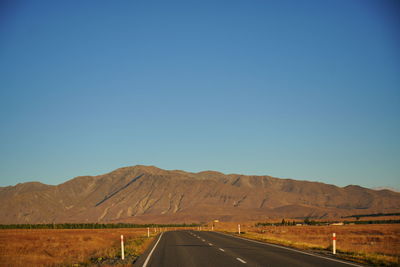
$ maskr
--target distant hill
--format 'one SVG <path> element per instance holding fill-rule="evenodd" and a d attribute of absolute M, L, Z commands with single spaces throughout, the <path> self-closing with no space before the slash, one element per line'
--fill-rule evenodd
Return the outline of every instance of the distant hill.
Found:
<path fill-rule="evenodd" d="M 123 167 L 105 175 L 77 177 L 57 186 L 47 185 L 36 182 L 25 183 L 14 186 L 0 187 L 0 224 L 23 223 L 110 222 L 155 223 L 200 222 L 216 219 L 223 221 L 254 220 L 264 220 L 268 218 L 331 218 L 359 214 L 400 212 L 400 193 L 387 190 L 373 190 L 353 185 L 341 188 L 336 186 L 316 182 L 300 181 L 289 179 L 281 179 L 268 176 L 249 176 L 234 174 L 227 175 L 217 172 L 210 171 L 191 173 L 177 170 L 169 171 L 150 166 Z"/>
<path fill-rule="evenodd" d="M 375 187 L 371 189 L 375 190 L 379 190 L 377 191 L 382 190 L 389 190 L 395 192 L 400 193 L 400 190 L 397 189 L 392 187 Z"/>

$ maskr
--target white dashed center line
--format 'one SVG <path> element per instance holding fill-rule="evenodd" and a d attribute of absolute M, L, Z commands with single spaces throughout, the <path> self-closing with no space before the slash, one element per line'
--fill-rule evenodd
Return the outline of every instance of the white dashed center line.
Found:
<path fill-rule="evenodd" d="M 236 258 L 237 260 L 245 264 L 247 262 L 245 261 L 240 258 Z"/>
<path fill-rule="evenodd" d="M 240 258 L 236 258 L 237 260 L 244 264 L 248 263 L 247 262 Z M 204 242 L 206 242 L 206 240 L 201 238 L 200 236 L 193 234 L 192 235 L 200 239 Z M 220 251 L 225 252 L 225 250 L 221 248 L 219 248 Z M 213 245 L 212 243 L 208 243 L 209 246 L 213 246 Z"/>

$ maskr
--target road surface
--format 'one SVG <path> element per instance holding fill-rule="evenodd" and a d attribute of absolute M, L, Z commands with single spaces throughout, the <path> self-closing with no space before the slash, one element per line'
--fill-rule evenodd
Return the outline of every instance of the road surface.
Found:
<path fill-rule="evenodd" d="M 200 266 L 204 267 L 245 266 L 266 266 L 270 267 L 277 266 L 281 267 L 286 266 L 296 266 L 309 267 L 313 266 L 334 267 L 340 267 L 361 266 L 332 258 L 316 255 L 278 246 L 238 238 L 215 232 L 189 231 L 172 231 L 163 233 L 152 245 L 138 260 L 134 266 L 149 267 L 193 267 Z"/>

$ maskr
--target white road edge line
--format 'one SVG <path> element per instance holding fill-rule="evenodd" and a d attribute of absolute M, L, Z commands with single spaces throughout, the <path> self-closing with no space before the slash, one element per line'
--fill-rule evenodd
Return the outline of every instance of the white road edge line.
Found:
<path fill-rule="evenodd" d="M 248 241 L 265 245 L 276 247 L 292 251 L 308 255 L 312 256 L 329 260 L 345 264 L 353 266 L 362 267 L 364 266 L 360 265 L 359 265 L 343 261 L 330 258 L 314 254 L 305 252 L 299 250 L 293 249 L 278 245 L 267 243 L 249 239 L 239 237 L 226 234 L 218 232 L 213 232 L 216 233 L 230 237 L 232 237 Z"/>
<path fill-rule="evenodd" d="M 221 248 L 219 248 L 219 250 L 224 252 L 225 250 Z"/>
<path fill-rule="evenodd" d="M 245 261 L 240 258 L 236 258 L 237 260 L 245 264 L 246 264 L 246 261 Z"/>
<path fill-rule="evenodd" d="M 162 232 L 158 240 L 155 244 L 154 246 L 147 257 L 145 263 L 144 261 L 143 267 L 146 267 L 149 261 L 151 256 L 158 244 L 164 232 Z"/>

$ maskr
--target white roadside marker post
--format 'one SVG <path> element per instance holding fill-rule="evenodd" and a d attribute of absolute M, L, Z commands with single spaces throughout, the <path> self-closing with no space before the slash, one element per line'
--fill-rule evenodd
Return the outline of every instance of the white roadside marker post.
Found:
<path fill-rule="evenodd" d="M 147 236 L 149 239 L 150 234 L 150 230 L 148 226 L 147 231 Z"/>
<path fill-rule="evenodd" d="M 240 225 L 239 223 L 238 225 L 238 234 L 240 235 L 241 234 Z"/>
<path fill-rule="evenodd" d="M 333 233 L 332 237 L 333 249 L 333 254 L 336 254 L 336 233 Z"/>
<path fill-rule="evenodd" d="M 124 244 L 123 235 L 121 235 L 121 259 L 124 260 Z"/>
<path fill-rule="evenodd" d="M 214 231 L 214 225 L 212 225 L 212 231 Z"/>

